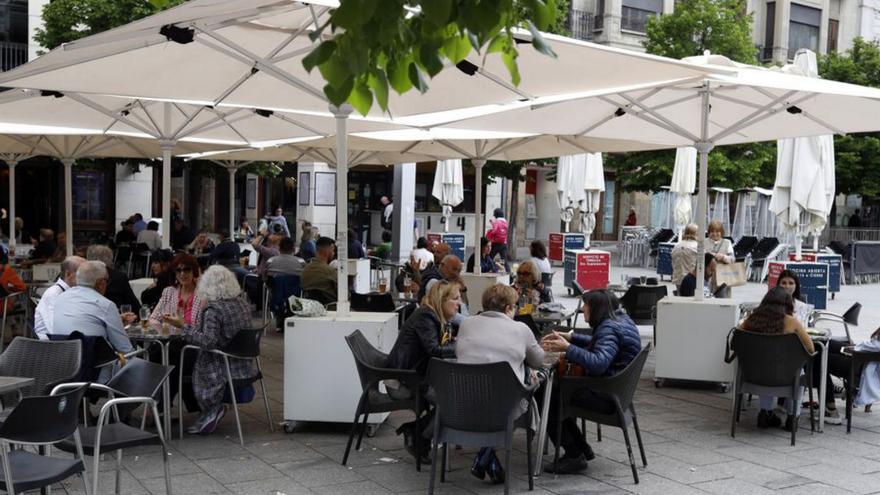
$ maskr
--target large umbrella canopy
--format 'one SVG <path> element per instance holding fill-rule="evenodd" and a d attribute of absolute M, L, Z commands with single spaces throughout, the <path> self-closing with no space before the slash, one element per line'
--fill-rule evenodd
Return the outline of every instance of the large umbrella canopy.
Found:
<path fill-rule="evenodd" d="M 590 239 L 596 225 L 596 214 L 601 207 L 601 193 L 605 191 L 605 182 L 603 162 L 601 153 L 591 153 L 586 155 L 585 172 L 585 179 L 583 183 L 584 196 L 584 200 L 580 208 L 582 217 L 581 220 L 581 230 L 586 236 L 586 246 L 589 247 Z"/>
<path fill-rule="evenodd" d="M 675 194 L 674 209 L 673 213 L 675 226 L 680 235 L 682 229 L 691 221 L 692 215 L 691 195 L 694 193 L 696 185 L 696 164 L 697 150 L 692 147 L 684 147 L 676 149 L 676 154 L 672 178 L 670 186 L 670 192 Z"/>
<path fill-rule="evenodd" d="M 834 169 L 834 144 L 832 135 L 819 136 L 780 140 L 777 143 L 777 171 L 770 208 L 787 228 L 795 233 L 796 254 L 799 260 L 801 254 L 802 240 L 809 233 L 813 233 L 816 240 L 825 226 L 833 203 L 835 190 Z M 807 77 L 819 77 L 815 53 L 808 50 L 802 50 L 797 53 L 794 65 L 782 68 L 789 73 L 799 73 Z"/>
<path fill-rule="evenodd" d="M 450 160 L 441 160 L 437 164 L 432 192 L 432 196 L 438 199 L 441 203 L 444 221 L 444 231 L 448 232 L 449 224 L 449 219 L 453 208 L 461 203 L 464 198 L 462 163 L 460 159 L 452 159 Z"/>

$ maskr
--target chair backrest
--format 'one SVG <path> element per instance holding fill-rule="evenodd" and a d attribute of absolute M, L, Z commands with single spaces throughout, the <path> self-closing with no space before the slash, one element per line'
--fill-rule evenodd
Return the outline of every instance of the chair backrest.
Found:
<path fill-rule="evenodd" d="M 849 325 L 858 326 L 858 321 L 862 305 L 858 302 L 854 304 L 842 315 L 842 319 Z"/>
<path fill-rule="evenodd" d="M 128 397 L 146 397 L 157 398 L 162 385 L 174 368 L 174 366 L 165 366 L 140 359 L 132 359 L 107 382 L 107 386 Z"/>
<path fill-rule="evenodd" d="M 731 339 L 731 349 L 735 352 L 742 378 L 746 382 L 758 385 L 771 387 L 791 385 L 793 379 L 811 355 L 806 351 L 797 334 L 768 334 L 739 330 L 735 330 Z"/>
<path fill-rule="evenodd" d="M 438 416 L 441 426 L 468 432 L 497 432 L 506 430 L 508 419 L 523 397 L 523 386 L 507 362 L 500 362 L 485 364 L 464 364 L 432 358 L 429 364 L 427 375 L 427 383 L 435 390 Z"/>
<path fill-rule="evenodd" d="M 586 292 L 580 285 L 576 280 L 572 280 L 570 286 L 572 290 L 574 296 L 578 297 L 582 297 L 582 295 Z"/>
<path fill-rule="evenodd" d="M 26 397 L 13 409 L 0 428 L 0 437 L 11 441 L 35 443 L 45 443 L 61 441 L 71 436 L 78 427 L 79 405 L 88 385 L 83 386 L 54 396 L 40 396 Z"/>
<path fill-rule="evenodd" d="M 391 312 L 395 311 L 395 305 L 391 293 L 372 293 L 366 294 L 350 293 L 351 311 L 370 312 Z"/>
<path fill-rule="evenodd" d="M 614 390 L 613 394 L 617 396 L 622 410 L 627 410 L 632 402 L 637 388 L 640 377 L 648 356 L 652 348 L 652 344 L 648 343 L 625 368 L 608 379 L 614 383 Z"/>
<path fill-rule="evenodd" d="M 67 335 L 61 334 L 49 334 L 48 336 L 51 341 L 70 341 L 75 340 L 81 342 L 81 365 L 75 381 L 96 381 L 100 373 L 100 367 L 104 366 L 118 359 L 116 352 L 104 336 L 87 336 L 78 331 L 75 331 Z"/>
<path fill-rule="evenodd" d="M 272 297 L 271 306 L 274 310 L 283 307 L 284 303 L 290 296 L 294 295 L 298 297 L 302 295 L 301 279 L 300 275 L 275 275 L 267 277 L 266 282 L 268 286 L 272 289 Z"/>
<path fill-rule="evenodd" d="M 369 386 L 376 386 L 373 371 L 388 367 L 389 356 L 375 348 L 366 338 L 360 330 L 356 330 L 349 335 L 345 337 L 346 342 L 351 350 L 363 389 Z"/>
<path fill-rule="evenodd" d="M 552 284 L 553 276 L 555 272 L 551 272 L 549 273 L 542 273 L 541 276 L 541 281 L 547 288 L 552 287 Z"/>
<path fill-rule="evenodd" d="M 21 390 L 24 397 L 48 394 L 51 387 L 63 381 L 76 381 L 78 372 L 80 370 L 82 353 L 80 341 L 53 342 L 20 337 L 16 337 L 6 348 L 0 356 L 0 375 L 26 377 L 35 379 L 34 384 Z"/>
<path fill-rule="evenodd" d="M 238 331 L 235 336 L 220 350 L 224 352 L 240 358 L 255 358 L 260 356 L 260 345 L 264 330 L 263 326 L 255 328 L 247 329 Z"/>
<path fill-rule="evenodd" d="M 646 286 L 636 285 L 630 287 L 621 299 L 621 303 L 628 314 L 635 320 L 651 320 L 653 309 L 659 300 L 668 295 L 668 288 L 664 285 L 656 285 Z"/>
<path fill-rule="evenodd" d="M 758 243 L 758 239 L 754 236 L 743 236 L 736 243 L 733 248 L 735 257 L 740 258 L 744 257 L 752 251 L 757 243 Z"/>

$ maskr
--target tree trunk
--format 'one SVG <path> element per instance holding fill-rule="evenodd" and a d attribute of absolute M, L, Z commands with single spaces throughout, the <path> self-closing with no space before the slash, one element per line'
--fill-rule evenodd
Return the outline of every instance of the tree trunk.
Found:
<path fill-rule="evenodd" d="M 517 240 L 516 238 L 518 210 L 518 193 L 520 185 L 520 180 L 515 178 L 512 182 L 510 200 L 508 238 L 508 260 L 516 259 L 516 254 Z"/>

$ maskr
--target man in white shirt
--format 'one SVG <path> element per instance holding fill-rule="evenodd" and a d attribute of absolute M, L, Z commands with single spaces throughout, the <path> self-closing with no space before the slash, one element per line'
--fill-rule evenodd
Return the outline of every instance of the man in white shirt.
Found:
<path fill-rule="evenodd" d="M 137 244 L 146 244 L 151 251 L 161 249 L 162 243 L 161 234 L 158 232 L 159 228 L 158 222 L 154 221 L 150 221 L 147 225 L 146 229 L 140 232 L 137 237 Z"/>
<path fill-rule="evenodd" d="M 380 199 L 381 204 L 384 205 L 383 218 L 383 225 L 385 228 L 390 230 L 392 227 L 392 223 L 391 219 L 393 212 L 393 204 L 390 199 L 386 196 L 382 196 Z"/>
<path fill-rule="evenodd" d="M 52 333 L 54 322 L 54 313 L 55 303 L 58 296 L 75 285 L 76 279 L 76 272 L 78 268 L 86 259 L 78 256 L 70 256 L 65 258 L 61 265 L 61 276 L 55 283 L 44 292 L 36 309 L 34 331 L 38 338 L 42 340 L 48 340 L 48 334 Z"/>
<path fill-rule="evenodd" d="M 104 296 L 109 279 L 108 273 L 103 262 L 97 261 L 82 262 L 76 272 L 76 286 L 65 291 L 56 298 L 52 334 L 57 335 L 68 335 L 77 330 L 86 336 L 105 337 L 116 351 L 126 353 L 133 350 L 131 343 L 123 328 L 124 321 L 129 324 L 138 317 L 130 312 L 121 317 L 115 304 Z"/>
<path fill-rule="evenodd" d="M 419 271 L 425 270 L 434 260 L 434 254 L 427 249 L 428 243 L 427 239 L 424 237 L 419 237 L 417 241 L 417 247 L 411 253 L 412 259 L 419 263 Z"/>

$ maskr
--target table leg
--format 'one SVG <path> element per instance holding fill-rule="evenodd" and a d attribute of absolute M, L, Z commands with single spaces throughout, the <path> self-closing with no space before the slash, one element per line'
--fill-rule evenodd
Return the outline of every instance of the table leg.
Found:
<path fill-rule="evenodd" d="M 169 380 L 167 378 L 163 384 L 163 403 L 164 425 L 164 434 L 168 442 L 171 440 L 171 411 L 174 409 L 171 407 L 170 388 Z M 162 354 L 162 363 L 165 367 L 169 365 L 169 351 L 170 341 L 160 343 Z"/>
<path fill-rule="evenodd" d="M 553 376 L 552 372 L 548 374 L 544 392 L 540 419 L 537 438 L 537 444 L 534 449 L 535 461 L 533 468 L 534 472 L 534 476 L 538 476 L 542 475 L 544 447 L 547 437 L 547 429 L 549 417 L 549 412 L 553 382 Z"/>
<path fill-rule="evenodd" d="M 827 379 L 826 381 L 828 364 L 828 346 L 821 342 L 816 343 L 822 351 L 820 373 L 821 371 L 819 389 L 819 409 L 818 430 L 820 433 L 824 431 L 825 407 L 827 394 Z"/>

